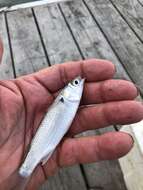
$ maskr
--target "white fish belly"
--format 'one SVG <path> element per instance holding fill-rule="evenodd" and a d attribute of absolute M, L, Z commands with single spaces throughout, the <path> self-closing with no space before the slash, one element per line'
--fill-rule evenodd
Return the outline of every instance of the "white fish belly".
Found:
<path fill-rule="evenodd" d="M 45 118 L 41 124 L 32 142 L 30 150 L 24 162 L 19 171 L 19 174 L 24 177 L 27 177 L 31 175 L 37 165 L 46 158 L 49 159 L 55 149 L 65 134 L 68 130 L 72 122 L 78 108 L 79 104 L 78 102 L 71 102 L 65 101 L 64 103 L 60 101 L 57 103 L 52 105 L 50 109 L 46 115 Z"/>

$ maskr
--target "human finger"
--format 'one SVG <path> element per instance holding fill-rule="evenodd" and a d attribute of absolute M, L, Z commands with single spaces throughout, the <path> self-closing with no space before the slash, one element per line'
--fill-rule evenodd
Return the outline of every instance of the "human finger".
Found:
<path fill-rule="evenodd" d="M 106 127 L 110 125 L 115 125 L 120 124 L 120 125 L 124 124 L 128 124 L 138 122 L 143 119 L 143 107 L 142 103 L 135 101 L 120 101 L 118 102 L 112 102 L 96 105 L 87 107 L 83 107 L 80 109 L 79 110 L 76 116 L 68 133 L 68 134 L 72 136 L 88 130 L 96 129 Z"/>
<path fill-rule="evenodd" d="M 133 146 L 133 140 L 131 136 L 125 133 L 121 132 L 111 132 L 100 136 L 87 137 L 75 138 L 68 139 L 63 142 L 60 148 L 58 162 L 60 167 L 69 166 L 80 163 L 88 163 L 95 162 L 103 160 L 110 160 L 119 158 L 128 153 Z"/>
<path fill-rule="evenodd" d="M 106 81 L 96 82 L 86 83 L 84 88 L 83 97 L 81 103 L 82 104 L 86 105 L 91 104 L 101 103 L 111 101 L 127 100 L 131 100 L 137 97 L 138 93 L 139 93 L 137 89 L 133 83 L 129 81 L 121 80 L 115 80 L 111 79 Z"/>
<path fill-rule="evenodd" d="M 36 73 L 31 75 L 31 77 L 38 81 L 41 84 L 45 87 L 51 92 L 55 92 L 62 88 L 70 81 L 76 77 L 80 75 L 81 77 L 86 78 L 86 81 L 89 82 L 106 80 L 112 78 L 115 72 L 115 67 L 111 62 L 103 60 L 91 59 L 89 60 L 79 61 L 75 62 L 71 62 L 62 64 L 58 64 L 46 69 L 40 71 Z"/>

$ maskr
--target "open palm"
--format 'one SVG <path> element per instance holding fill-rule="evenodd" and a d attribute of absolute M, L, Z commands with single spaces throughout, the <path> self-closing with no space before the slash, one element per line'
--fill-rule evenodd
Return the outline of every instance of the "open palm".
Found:
<path fill-rule="evenodd" d="M 112 80 L 115 71 L 115 67 L 111 62 L 93 59 L 84 61 L 74 62 L 57 65 L 27 76 L 21 77 L 15 80 L 0 81 L 0 189 L 11 189 L 10 182 L 14 173 L 20 166 L 28 149 L 30 143 L 45 113 L 50 105 L 54 100 L 60 90 L 70 81 L 77 76 L 80 75 L 86 79 L 85 86 L 80 108 L 67 135 L 64 138 L 48 162 L 43 167 L 39 165 L 36 169 L 32 176 L 27 189 L 35 189 L 49 176 L 54 174 L 58 168 L 71 165 L 78 163 L 82 163 L 93 162 L 108 159 L 115 159 L 126 154 L 130 150 L 133 145 L 133 141 L 129 134 L 118 132 L 109 133 L 99 136 L 76 138 L 72 138 L 76 135 L 84 131 L 108 126 L 112 124 L 125 124 L 140 121 L 143 117 L 143 105 L 140 103 L 133 100 L 137 95 L 137 89 L 131 82 L 120 80 Z"/>

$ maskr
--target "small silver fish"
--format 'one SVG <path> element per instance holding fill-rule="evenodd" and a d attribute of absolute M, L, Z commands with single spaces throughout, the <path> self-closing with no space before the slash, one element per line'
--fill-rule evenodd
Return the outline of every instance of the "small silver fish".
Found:
<path fill-rule="evenodd" d="M 24 162 L 20 168 L 19 171 L 20 176 L 27 178 L 31 175 L 36 167 L 39 163 L 45 164 L 51 156 L 57 146 L 60 142 L 63 137 L 69 129 L 70 126 L 75 116 L 79 106 L 80 101 L 82 96 L 84 84 L 85 79 L 80 78 L 82 77 L 77 77 L 64 88 L 55 100 L 48 110 L 45 117 L 42 122 L 38 129 L 34 138 L 33 139 L 31 144 L 30 149 Z"/>

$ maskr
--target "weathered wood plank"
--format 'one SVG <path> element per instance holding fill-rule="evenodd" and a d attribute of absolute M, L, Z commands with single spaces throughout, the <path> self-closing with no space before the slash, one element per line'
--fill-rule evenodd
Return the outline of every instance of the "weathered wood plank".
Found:
<path fill-rule="evenodd" d="M 39 7 L 38 7 L 34 9 L 38 24 L 41 31 L 42 35 L 51 64 L 60 63 L 61 63 L 72 60 L 77 60 L 81 59 L 81 57 L 76 46 L 70 33 L 67 28 L 63 18 L 59 10 L 58 5 L 47 6 Z"/>
<path fill-rule="evenodd" d="M 130 26 L 135 32 L 139 38 L 143 43 L 143 8 L 141 4 L 140 4 L 138 0 L 130 0 L 132 1 L 124 0 L 125 1 L 119 0 L 110 0 L 117 9 L 127 22 Z"/>
<path fill-rule="evenodd" d="M 59 175 L 58 174 L 54 176 L 48 178 L 48 182 L 46 182 L 41 186 L 39 190 L 53 190 L 57 189 L 60 190 L 64 190 L 64 188 Z"/>
<path fill-rule="evenodd" d="M 63 1 L 69 1 L 67 0 L 43 0 L 45 1 L 41 0 L 1 0 L 0 3 L 0 11 L 11 11 L 19 9 L 30 8 L 28 7 L 33 7 L 41 5 L 48 4 L 57 3 Z"/>
<path fill-rule="evenodd" d="M 50 181 L 50 183 L 47 183 L 43 185 L 40 189 L 41 190 L 58 190 L 56 189 L 63 190 L 69 190 L 82 189 L 84 190 L 85 188 L 85 183 L 81 173 L 80 170 L 79 166 L 75 166 L 77 167 L 71 167 L 65 168 L 60 170 L 56 176 L 50 177 L 49 177 L 48 181 Z M 82 178 L 83 182 L 81 184 L 81 180 Z M 71 182 L 68 181 L 70 180 Z"/>
<path fill-rule="evenodd" d="M 84 168 L 86 172 L 86 176 L 90 185 L 90 187 L 96 189 L 94 190 L 102 189 L 109 190 L 113 190 L 117 189 L 124 190 L 126 189 L 125 184 L 123 179 L 123 175 L 121 171 L 121 169 L 117 160 L 113 161 L 106 161 L 98 162 L 95 164 L 88 164 L 84 165 Z"/>
<path fill-rule="evenodd" d="M 61 8 L 69 25 L 78 44 L 81 50 L 84 57 L 85 58 L 95 58 L 106 59 L 111 61 L 115 64 L 117 69 L 116 78 L 125 78 L 129 79 L 122 65 L 116 56 L 102 33 L 85 6 L 82 1 L 78 1 L 62 3 Z"/>
<path fill-rule="evenodd" d="M 6 24 L 4 14 L 0 14 L 0 38 L 2 39 L 4 47 L 4 53 L 1 65 L 0 66 L 0 79 L 10 79 L 14 77 L 13 72 L 12 62 L 11 60 L 10 49 L 9 45 L 7 32 L 6 28 Z"/>
<path fill-rule="evenodd" d="M 143 7 L 143 0 L 138 0 L 138 1 Z"/>
<path fill-rule="evenodd" d="M 33 12 L 29 9 L 25 9 L 27 10 L 21 10 L 7 13 L 7 15 L 9 30 L 12 46 L 13 55 L 14 59 L 16 75 L 19 76 L 35 72 L 36 71 L 48 66 L 43 49 L 41 43 L 40 39 L 32 13 Z"/>
<path fill-rule="evenodd" d="M 133 149 L 129 152 L 127 156 L 120 159 L 120 163 L 122 170 L 124 174 L 124 179 L 125 179 L 128 190 L 142 190 L 143 188 L 143 180 L 142 182 L 143 172 L 142 168 L 143 166 L 143 160 L 142 158 L 143 156 L 139 148 L 139 146 L 137 138 L 136 138 L 134 133 L 133 130 L 136 130 L 135 127 L 139 127 L 135 125 L 142 125 L 142 121 L 141 123 L 125 126 L 122 129 L 122 131 L 129 133 L 132 135 L 135 141 Z"/>
<path fill-rule="evenodd" d="M 80 169 L 79 165 L 76 166 L 62 169 L 59 173 L 60 178 L 62 182 L 64 189 L 65 190 L 73 190 L 77 189 L 79 190 L 83 190 L 87 189 L 86 186 L 83 176 Z M 70 184 L 69 182 L 70 179 Z"/>
<path fill-rule="evenodd" d="M 63 190 L 76 190 L 74 189 L 82 190 L 87 190 L 85 182 L 81 171 L 79 165 L 78 165 L 70 167 L 61 169 L 60 170 L 55 176 L 53 176 L 48 178 L 47 182 L 44 183 L 39 190 L 56 190 L 58 189 Z"/>
<path fill-rule="evenodd" d="M 114 49 L 114 50 L 131 77 L 135 83 L 139 86 L 142 93 L 143 93 L 143 82 L 142 84 L 143 78 L 143 74 L 142 76 L 143 68 L 142 60 L 143 50 L 143 45 L 133 32 L 129 27 L 128 25 L 119 14 L 115 8 L 113 6 L 109 0 L 106 1 L 102 0 L 101 1 L 95 0 L 85 0 L 86 3 L 89 8 L 94 16 L 94 18 L 98 23 L 104 33 L 104 34 Z"/>

